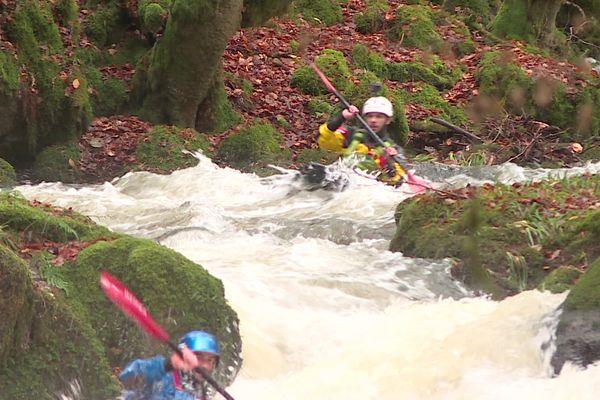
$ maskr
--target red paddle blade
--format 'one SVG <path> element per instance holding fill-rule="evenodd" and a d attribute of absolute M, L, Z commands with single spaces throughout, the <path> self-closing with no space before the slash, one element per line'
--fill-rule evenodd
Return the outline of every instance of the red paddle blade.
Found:
<path fill-rule="evenodd" d="M 126 286 L 115 277 L 106 272 L 101 272 L 100 280 L 101 286 L 106 296 L 126 314 L 130 318 L 145 330 L 145 331 L 156 339 L 166 343 L 169 341 L 169 336 L 153 319 L 144 306 Z"/>

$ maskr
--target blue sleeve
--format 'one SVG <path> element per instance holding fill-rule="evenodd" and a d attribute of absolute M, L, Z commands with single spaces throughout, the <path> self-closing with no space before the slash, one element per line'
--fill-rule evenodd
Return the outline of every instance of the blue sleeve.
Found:
<path fill-rule="evenodd" d="M 161 380 L 167 373 L 164 368 L 165 360 L 164 356 L 157 356 L 149 359 L 139 359 L 132 362 L 119 374 L 119 380 L 123 382 L 135 377 L 143 377 L 146 383 L 149 384 Z"/>

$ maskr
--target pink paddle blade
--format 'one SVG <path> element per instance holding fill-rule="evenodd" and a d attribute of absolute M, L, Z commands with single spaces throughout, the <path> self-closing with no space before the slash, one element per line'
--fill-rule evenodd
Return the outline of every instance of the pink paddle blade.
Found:
<path fill-rule="evenodd" d="M 416 176 L 409 172 L 407 172 L 407 178 L 406 182 L 413 193 L 418 194 L 423 192 L 427 189 L 433 189 L 430 183 L 423 179 Z"/>
<path fill-rule="evenodd" d="M 169 336 L 153 319 L 144 306 L 126 286 L 115 277 L 106 272 L 101 272 L 100 281 L 101 287 L 108 298 L 116 305 L 131 319 L 143 328 L 149 334 L 158 340 L 165 343 L 169 341 Z"/>

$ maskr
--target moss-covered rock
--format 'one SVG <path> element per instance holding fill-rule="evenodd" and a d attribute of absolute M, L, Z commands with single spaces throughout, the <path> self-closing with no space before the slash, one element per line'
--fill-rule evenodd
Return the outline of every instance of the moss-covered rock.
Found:
<path fill-rule="evenodd" d="M 402 40 L 404 45 L 422 49 L 431 49 L 435 51 L 439 50 L 443 41 L 435 29 L 432 10 L 428 6 L 420 5 L 399 6 L 396 13 L 396 19 L 387 31 L 387 35 L 390 39 L 398 41 Z"/>
<path fill-rule="evenodd" d="M 78 214 L 39 203 L 31 203 L 16 195 L 4 193 L 0 198 L 0 223 L 3 227 L 0 255 L 0 349 L 1 398 L 27 400 L 32 398 L 50 400 L 68 389 L 68 385 L 76 379 L 81 385 L 83 399 L 102 400 L 116 397 L 120 389 L 111 371 L 132 359 L 169 351 L 156 342 L 151 343 L 148 337 L 104 296 L 98 283 L 100 271 L 108 271 L 123 281 L 141 298 L 157 322 L 176 338 L 193 329 L 206 329 L 216 334 L 222 346 L 222 356 L 216 379 L 223 385 L 230 384 L 240 366 L 240 340 L 237 316 L 227 304 L 222 283 L 185 257 L 154 242 L 117 235 Z M 41 253 L 22 259 L 18 256 L 22 238 L 27 238 L 28 254 L 32 254 L 35 243 L 42 249 L 49 243 L 62 243 L 79 252 L 74 261 L 68 261 L 59 267 L 52 263 L 50 253 Z"/>
<path fill-rule="evenodd" d="M 475 77 L 479 82 L 479 92 L 484 95 L 488 95 L 502 101 L 508 109 L 520 114 L 525 109 L 529 112 L 530 95 L 533 82 L 525 73 L 521 67 L 513 63 L 511 55 L 498 52 L 487 52 L 483 57 L 479 64 Z"/>
<path fill-rule="evenodd" d="M 80 152 L 77 144 L 73 143 L 48 146 L 42 152 L 38 154 L 33 165 L 32 174 L 34 179 L 38 181 L 59 181 L 65 183 L 76 183 L 83 177 L 76 166 L 80 158 Z"/>
<path fill-rule="evenodd" d="M 600 254 L 597 210 L 577 209 L 563 209 L 578 197 L 587 198 L 598 182 L 599 176 L 583 176 L 560 182 L 543 182 L 512 188 L 501 185 L 478 188 L 472 197 L 480 200 L 454 200 L 447 202 L 432 195 L 421 196 L 401 203 L 396 210 L 397 232 L 390 244 L 391 251 L 402 251 L 405 255 L 429 258 L 453 257 L 460 260 L 453 271 L 455 275 L 480 289 L 485 290 L 491 282 L 472 278 L 489 276 L 492 280 L 493 294 L 499 296 L 537 287 L 550 270 L 570 264 L 580 269 Z M 550 208 L 539 208 L 530 204 L 551 204 Z M 549 259 L 542 255 L 555 253 L 561 256 Z M 487 272 L 483 275 L 479 269 L 482 265 Z"/>
<path fill-rule="evenodd" d="M 170 6 L 171 1 L 167 0 L 161 1 L 141 1 L 138 7 L 138 13 L 141 23 L 142 28 L 147 32 L 155 34 L 163 29 L 168 15 L 168 6 Z"/>
<path fill-rule="evenodd" d="M 217 154 L 217 157 L 233 167 L 241 169 L 245 171 L 266 172 L 263 168 L 268 164 L 289 163 L 291 155 L 288 149 L 283 149 L 284 142 L 281 134 L 268 123 L 257 123 L 243 129 L 238 133 L 227 138 L 220 143 Z"/>
<path fill-rule="evenodd" d="M 444 99 L 436 88 L 427 84 L 422 84 L 417 86 L 421 89 L 410 94 L 399 93 L 398 96 L 413 104 L 418 104 L 429 110 L 435 111 L 438 117 L 443 119 L 456 125 L 461 125 L 466 124 L 468 120 L 463 109 L 451 105 Z"/>
<path fill-rule="evenodd" d="M 351 73 L 343 54 L 336 50 L 326 49 L 315 59 L 315 63 L 318 67 L 332 83 L 337 90 L 343 93 L 353 84 L 350 79 Z M 328 94 L 327 89 L 320 79 L 310 66 L 302 65 L 294 71 L 291 77 L 290 85 L 298 89 L 305 94 L 318 95 Z"/>
<path fill-rule="evenodd" d="M 193 152 L 200 150 L 207 154 L 209 143 L 207 139 L 192 129 L 183 129 L 171 126 L 158 125 L 154 127 L 148 134 L 146 139 L 141 140 L 136 149 L 136 158 L 140 164 L 139 168 L 144 170 L 148 169 L 158 172 L 172 172 L 173 170 L 191 167 L 197 164 L 198 160 L 189 154 L 184 153 L 183 151 Z"/>
<path fill-rule="evenodd" d="M 5 160 L 0 157 L 0 187 L 16 185 L 17 181 L 16 174 L 14 169 L 12 165 Z"/>
<path fill-rule="evenodd" d="M 109 79 L 100 81 L 97 87 L 98 96 L 93 97 L 93 104 L 94 114 L 98 116 L 108 116 L 118 114 L 123 112 L 125 106 L 129 100 L 128 89 L 127 85 L 121 80 L 110 78 Z"/>
<path fill-rule="evenodd" d="M 389 9 L 387 2 L 379 0 L 367 1 L 367 7 L 365 10 L 358 13 L 354 16 L 354 21 L 357 31 L 364 34 L 378 32 L 384 28 L 385 20 L 385 14 Z"/>
<path fill-rule="evenodd" d="M 98 4 L 97 7 L 92 8 L 94 12 L 89 15 L 84 24 L 84 29 L 88 37 L 96 44 L 101 47 L 118 42 L 122 37 L 125 32 L 126 24 L 124 18 L 124 14 L 117 2 L 109 2 L 104 4 Z"/>
<path fill-rule="evenodd" d="M 294 4 L 292 12 L 295 14 L 301 14 L 304 20 L 313 25 L 318 25 L 322 24 L 328 26 L 341 22 L 342 18 L 342 9 L 338 0 L 297 0 L 292 3 Z"/>
<path fill-rule="evenodd" d="M 148 337 L 106 299 L 98 285 L 99 272 L 103 270 L 116 276 L 139 297 L 157 322 L 168 330 L 175 340 L 191 329 L 204 329 L 214 333 L 222 345 L 222 356 L 217 375 L 219 382 L 229 384 L 240 364 L 239 353 L 241 345 L 236 314 L 227 304 L 222 283 L 201 267 L 174 251 L 161 246 L 152 241 L 124 237 L 116 240 L 99 242 L 87 248 L 80 253 L 74 266 L 65 271 L 63 278 L 73 286 L 71 301 L 80 304 L 89 315 L 90 321 L 105 349 L 118 349 L 119 351 L 106 352 L 112 366 L 122 366 L 131 359 L 150 356 L 158 352 L 164 352 L 159 343 L 150 343 Z"/>
<path fill-rule="evenodd" d="M 546 290 L 555 293 L 561 293 L 571 289 L 576 283 L 578 279 L 582 274 L 581 270 L 569 267 L 559 267 L 545 277 L 538 287 L 539 290 Z"/>
<path fill-rule="evenodd" d="M 330 164 L 339 158 L 338 154 L 329 151 L 318 149 L 304 149 L 297 155 L 296 162 L 301 164 L 305 164 L 313 162 L 324 164 Z"/>
<path fill-rule="evenodd" d="M 370 52 L 366 45 L 358 44 L 352 48 L 352 59 L 354 64 L 373 73 L 383 79 L 388 77 L 388 67 L 383 56 L 374 52 Z"/>

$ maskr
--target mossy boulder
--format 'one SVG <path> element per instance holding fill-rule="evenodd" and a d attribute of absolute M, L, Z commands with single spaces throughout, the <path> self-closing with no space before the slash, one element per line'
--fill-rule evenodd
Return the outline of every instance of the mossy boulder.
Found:
<path fill-rule="evenodd" d="M 12 106 L 7 108 L 9 123 L 0 127 L 0 137 L 7 137 L 4 151 L 2 155 L 11 162 L 18 161 L 28 163 L 43 147 L 76 137 L 82 132 L 90 121 L 92 113 L 86 77 L 73 60 L 66 56 L 56 17 L 53 13 L 52 4 L 48 2 L 33 2 L 27 7 L 17 7 L 4 28 L 9 39 L 14 46 L 19 66 L 24 68 L 16 82 L 12 66 L 16 60 L 4 50 L 0 62 L 3 68 L 2 79 L 5 87 L 0 96 L 0 101 L 13 102 Z"/>
<path fill-rule="evenodd" d="M 539 290 L 546 290 L 555 293 L 561 293 L 571 289 L 576 283 L 578 279 L 582 274 L 581 270 L 569 267 L 559 267 L 545 277 L 538 287 Z"/>
<path fill-rule="evenodd" d="M 105 297 L 99 286 L 99 271 L 108 271 L 121 280 L 142 299 L 156 321 L 172 335 L 174 341 L 191 329 L 206 329 L 216 334 L 222 346 L 222 356 L 216 377 L 222 385 L 230 384 L 240 366 L 240 340 L 237 316 L 227 303 L 222 283 L 201 267 L 181 255 L 154 242 L 116 234 L 69 210 L 61 210 L 45 204 L 31 203 L 15 194 L 3 194 L 0 198 L 0 223 L 3 227 L 3 236 L 0 245 L 0 334 L 0 373 L 5 379 L 0 380 L 0 398 L 26 400 L 33 398 L 50 400 L 68 389 L 69 384 L 77 380 L 83 389 L 82 398 L 100 400 L 117 397 L 120 389 L 111 371 L 121 368 L 132 359 L 170 351 L 147 336 Z M 74 256 L 57 267 L 55 256 L 44 250 L 46 243 L 53 243 L 57 246 L 70 246 Z M 33 257 L 19 258 L 23 238 L 27 238 L 28 251 Z M 36 243 L 42 251 L 34 252 Z"/>
<path fill-rule="evenodd" d="M 7 186 L 11 186 L 16 184 L 17 180 L 15 171 L 12 165 L 5 160 L 0 158 L 0 187 Z"/>
<path fill-rule="evenodd" d="M 184 129 L 172 126 L 158 125 L 151 130 L 144 139 L 140 141 L 136 149 L 135 155 L 139 163 L 134 169 L 149 170 L 157 172 L 172 172 L 173 170 L 186 168 L 194 166 L 199 162 L 189 152 L 201 151 L 206 154 L 209 154 L 208 150 L 209 144 L 207 138 L 194 130 L 188 128 Z"/>
<path fill-rule="evenodd" d="M 344 94 L 347 89 L 352 86 L 350 70 L 342 52 L 330 49 L 326 49 L 315 59 L 315 63 L 318 67 L 331 82 L 336 89 Z M 323 95 L 328 93 L 328 90 L 312 68 L 307 65 L 302 65 L 295 70 L 291 77 L 290 85 L 298 89 L 305 94 L 316 95 Z"/>
<path fill-rule="evenodd" d="M 38 154 L 33 165 L 32 176 L 36 181 L 59 181 L 65 183 L 77 183 L 82 177 L 77 167 L 77 164 L 80 158 L 80 152 L 77 143 L 70 143 L 66 144 L 58 144 L 47 147 Z"/>
<path fill-rule="evenodd" d="M 418 104 L 427 109 L 434 111 L 438 117 L 459 126 L 464 125 L 468 123 L 468 119 L 464 110 L 455 106 L 450 105 L 441 95 L 441 93 L 434 87 L 428 84 L 419 84 L 417 86 L 418 90 L 409 94 L 402 92 L 397 92 L 397 96 L 402 99 L 407 103 Z"/>
<path fill-rule="evenodd" d="M 227 164 L 244 171 L 251 171 L 262 175 L 276 172 L 268 169 L 268 164 L 276 164 L 287 165 L 291 160 L 291 154 L 289 150 L 284 148 L 284 138 L 273 126 L 268 123 L 263 123 L 259 122 L 243 129 L 238 133 L 230 136 L 220 143 L 216 156 Z"/>
<path fill-rule="evenodd" d="M 338 0 L 297 0 L 293 2 L 292 14 L 301 14 L 304 20 L 313 25 L 321 25 L 330 26 L 342 21 L 342 9 Z"/>
<path fill-rule="evenodd" d="M 383 30 L 385 23 L 385 14 L 389 9 L 387 2 L 378 0 L 367 1 L 367 8 L 363 11 L 361 11 L 354 16 L 354 22 L 356 26 L 356 31 L 365 34 L 377 32 Z"/>
<path fill-rule="evenodd" d="M 434 195 L 424 195 L 401 203 L 396 210 L 397 231 L 390 244 L 391 251 L 402 251 L 405 255 L 427 258 L 454 258 L 459 260 L 453 270 L 454 275 L 476 288 L 500 297 L 520 291 L 538 287 L 550 271 L 570 264 L 580 271 L 587 266 L 587 260 L 593 260 L 600 255 L 598 220 L 598 211 L 572 207 L 580 197 L 585 202 L 598 183 L 599 176 L 572 177 L 567 181 L 545 181 L 511 188 L 504 185 L 486 186 L 475 189 L 464 199 L 441 199 Z M 552 258 L 546 258 L 544 254 L 557 254 Z M 549 206 L 545 207 L 535 206 L 538 202 Z"/>
<path fill-rule="evenodd" d="M 433 12 L 428 6 L 422 5 L 408 5 L 398 7 L 396 14 L 396 19 L 386 32 L 388 37 L 392 40 L 401 41 L 404 45 L 421 49 L 429 49 L 434 51 L 438 51 L 443 43 L 441 38 L 435 29 L 435 25 L 433 21 Z"/>
<path fill-rule="evenodd" d="M 353 47 L 351 56 L 354 64 L 359 67 L 369 71 L 373 73 L 382 79 L 388 78 L 388 67 L 383 56 L 375 52 L 369 51 L 368 47 L 362 44 L 358 44 Z"/>
<path fill-rule="evenodd" d="M 600 359 L 600 301 L 600 258 L 598 258 L 580 278 L 577 283 L 571 290 L 561 307 L 562 311 L 556 333 L 556 349 L 551 360 L 555 373 L 559 373 L 566 361 L 584 367 Z"/>
<path fill-rule="evenodd" d="M 99 47 L 103 47 L 113 43 L 117 43 L 124 35 L 126 27 L 125 15 L 119 4 L 115 2 L 109 2 L 105 4 L 98 1 L 96 5 L 91 4 L 93 12 L 86 19 L 83 28 L 89 38 Z"/>

